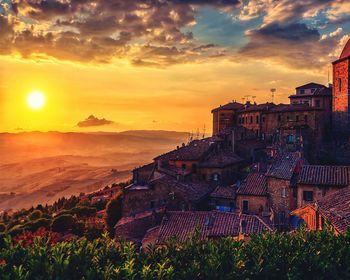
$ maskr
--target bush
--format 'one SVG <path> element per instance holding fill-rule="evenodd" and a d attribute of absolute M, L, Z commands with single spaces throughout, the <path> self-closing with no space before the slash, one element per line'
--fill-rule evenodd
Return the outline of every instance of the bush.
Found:
<path fill-rule="evenodd" d="M 6 225 L 4 223 L 0 223 L 0 233 L 2 233 L 6 231 Z"/>
<path fill-rule="evenodd" d="M 33 221 L 37 220 L 42 217 L 42 211 L 38 210 L 34 210 L 29 216 L 29 220 Z"/>
<path fill-rule="evenodd" d="M 41 218 L 34 221 L 30 222 L 26 224 L 25 223 L 25 227 L 29 230 L 33 232 L 37 231 L 39 228 L 50 229 L 52 223 L 51 219 Z"/>
<path fill-rule="evenodd" d="M 96 214 L 96 208 L 94 207 L 82 206 L 78 206 L 80 207 L 76 207 L 71 210 L 71 213 L 77 215 L 79 217 L 88 217 Z"/>
<path fill-rule="evenodd" d="M 123 195 L 122 191 L 118 191 L 115 195 L 108 203 L 106 207 L 106 215 L 105 219 L 106 227 L 111 237 L 115 236 L 114 235 L 114 227 L 119 220 L 122 216 L 122 195 Z"/>
<path fill-rule="evenodd" d="M 13 226 L 9 231 L 8 229 L 8 234 L 12 236 L 12 237 L 17 235 L 23 233 L 27 228 L 21 225 L 17 225 Z"/>
<path fill-rule="evenodd" d="M 64 232 L 72 228 L 75 222 L 75 220 L 73 216 L 68 214 L 64 214 L 66 215 L 61 215 L 57 217 L 53 220 L 52 225 L 51 227 L 53 231 L 58 232 Z"/>
<path fill-rule="evenodd" d="M 51 244 L 44 238 L 32 242 L 28 242 L 29 246 L 23 246 L 6 242 L 0 252 L 0 279 L 147 279 L 161 279 L 165 280 L 200 279 L 269 279 L 273 280 L 302 279 L 350 279 L 350 268 L 349 264 L 350 248 L 350 234 L 336 236 L 330 232 L 313 232 L 299 231 L 295 233 L 269 233 L 251 237 L 249 242 L 236 241 L 231 238 L 223 238 L 206 241 L 195 236 L 182 243 L 171 240 L 158 247 L 150 247 L 145 251 L 140 252 L 136 245 L 129 243 L 117 243 L 105 235 L 101 238 L 90 241 L 83 239 Z"/>
<path fill-rule="evenodd" d="M 82 236 L 84 235 L 85 229 L 85 224 L 82 222 L 78 222 L 74 223 L 74 224 L 72 228 L 72 233 L 76 235 L 81 237 Z"/>

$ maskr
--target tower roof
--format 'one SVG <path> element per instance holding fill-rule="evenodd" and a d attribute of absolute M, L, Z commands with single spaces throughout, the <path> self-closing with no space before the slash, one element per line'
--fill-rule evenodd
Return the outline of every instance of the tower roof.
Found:
<path fill-rule="evenodd" d="M 349 39 L 344 48 L 339 59 L 343 59 L 349 57 L 350 57 L 350 39 Z"/>

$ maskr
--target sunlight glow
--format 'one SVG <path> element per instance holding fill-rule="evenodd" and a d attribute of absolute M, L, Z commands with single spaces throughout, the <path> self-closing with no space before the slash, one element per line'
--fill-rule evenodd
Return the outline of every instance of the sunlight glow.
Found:
<path fill-rule="evenodd" d="M 30 93 L 29 92 L 27 99 L 27 103 L 30 108 L 34 110 L 38 110 L 42 108 L 45 104 L 45 97 L 43 93 L 39 91 L 34 91 Z"/>

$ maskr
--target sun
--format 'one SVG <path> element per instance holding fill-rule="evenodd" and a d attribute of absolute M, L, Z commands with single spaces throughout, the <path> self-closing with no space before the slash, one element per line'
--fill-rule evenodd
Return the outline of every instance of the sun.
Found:
<path fill-rule="evenodd" d="M 33 91 L 29 93 L 27 97 L 27 104 L 31 109 L 35 110 L 39 110 L 44 107 L 45 103 L 45 96 L 42 92 L 38 91 Z"/>

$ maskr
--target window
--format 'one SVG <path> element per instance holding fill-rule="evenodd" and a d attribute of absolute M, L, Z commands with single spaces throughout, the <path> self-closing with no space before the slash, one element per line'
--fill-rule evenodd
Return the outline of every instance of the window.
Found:
<path fill-rule="evenodd" d="M 320 108 L 320 100 L 315 100 L 315 107 Z"/>
<path fill-rule="evenodd" d="M 186 164 L 182 164 L 182 169 L 185 170 L 186 168 Z"/>
<path fill-rule="evenodd" d="M 250 118 L 250 122 L 252 125 L 253 121 L 253 116 L 251 116 Z"/>
<path fill-rule="evenodd" d="M 263 115 L 262 120 L 263 124 L 265 121 L 265 117 Z"/>
<path fill-rule="evenodd" d="M 313 201 L 313 192 L 311 191 L 304 191 L 303 194 L 303 200 L 306 201 L 310 202 Z"/>
<path fill-rule="evenodd" d="M 342 81 L 340 77 L 338 80 L 338 89 L 340 93 L 342 90 Z"/>
<path fill-rule="evenodd" d="M 287 120 L 288 122 L 289 120 L 289 118 L 288 114 L 286 118 Z"/>
<path fill-rule="evenodd" d="M 296 115 L 296 122 L 300 121 L 299 120 L 299 115 Z"/>
<path fill-rule="evenodd" d="M 249 202 L 247 200 L 243 200 L 242 205 L 242 211 L 246 213 L 247 212 L 249 211 Z"/>
<path fill-rule="evenodd" d="M 219 181 L 220 176 L 219 175 L 218 173 L 214 173 L 212 176 L 214 182 L 215 180 L 215 182 Z"/>
<path fill-rule="evenodd" d="M 196 174 L 197 172 L 197 164 L 192 164 L 192 172 Z"/>
<path fill-rule="evenodd" d="M 150 207 L 152 210 L 155 206 L 155 201 L 151 201 L 150 203 Z"/>
<path fill-rule="evenodd" d="M 259 116 L 257 114 L 256 119 L 256 123 L 259 124 Z"/>
<path fill-rule="evenodd" d="M 304 120 L 306 124 L 308 121 L 308 115 L 304 115 Z"/>
<path fill-rule="evenodd" d="M 284 198 L 286 197 L 286 189 L 284 186 L 281 190 L 281 197 Z"/>
<path fill-rule="evenodd" d="M 304 89 L 300 89 L 300 94 L 304 94 L 305 92 L 305 90 Z"/>
<path fill-rule="evenodd" d="M 281 121 L 282 117 L 281 119 L 281 115 L 278 115 L 278 121 Z"/>
<path fill-rule="evenodd" d="M 287 144 L 293 144 L 295 141 L 295 136 L 293 135 L 288 135 L 286 140 Z"/>

